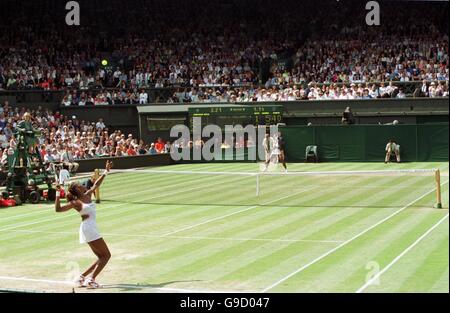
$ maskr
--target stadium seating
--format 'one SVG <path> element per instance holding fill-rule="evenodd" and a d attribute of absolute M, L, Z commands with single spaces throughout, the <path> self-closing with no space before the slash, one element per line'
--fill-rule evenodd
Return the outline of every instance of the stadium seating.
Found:
<path fill-rule="evenodd" d="M 440 4 L 425 8 L 425 4 L 385 3 L 383 24 L 375 29 L 357 21 L 364 20 L 364 7 L 343 5 L 335 1 L 304 1 L 300 4 L 291 0 L 261 4 L 255 0 L 233 2 L 193 1 L 151 1 L 133 0 L 114 5 L 120 1 L 79 1 L 83 9 L 83 24 L 81 28 L 69 29 L 58 16 L 59 12 L 53 1 L 39 2 L 2 1 L 0 13 L 1 38 L 6 44 L 0 47 L 0 90 L 33 89 L 78 89 L 76 97 L 69 91 L 62 102 L 76 105 L 88 103 L 101 104 L 146 102 L 145 97 L 140 98 L 141 88 L 181 87 L 168 97 L 156 98 L 154 102 L 184 102 L 284 101 L 306 99 L 354 99 L 404 95 L 400 91 L 388 88 L 388 82 L 429 81 L 427 88 L 421 95 L 435 97 L 448 95 L 448 5 Z M 346 83 L 344 92 L 331 86 L 307 87 L 310 82 Z M 387 85 L 375 91 L 371 91 L 372 83 L 385 81 Z M 435 18 L 430 20 L 421 13 L 423 9 Z M 104 88 L 120 88 L 113 91 L 90 91 Z M 352 91 L 350 83 L 364 85 Z M 103 66 L 100 61 L 105 58 L 109 60 L 108 66 Z M 11 11 L 20 12 L 20 17 L 9 15 Z M 222 90 L 216 86 L 236 88 Z M 39 32 L 30 31 L 36 25 Z M 331 19 L 334 23 L 321 23 Z M 272 16 L 277 11 L 277 20 Z M 430 81 L 437 81 L 433 87 Z M 348 16 L 355 17 L 350 22 Z"/>

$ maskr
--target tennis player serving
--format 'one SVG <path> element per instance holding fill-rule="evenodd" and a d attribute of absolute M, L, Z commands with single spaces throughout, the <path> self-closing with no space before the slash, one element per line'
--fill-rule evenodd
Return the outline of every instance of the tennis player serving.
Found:
<path fill-rule="evenodd" d="M 60 199 L 60 186 L 57 185 L 55 208 L 56 212 L 65 212 L 74 209 L 80 213 L 82 221 L 80 227 L 79 234 L 80 244 L 87 243 L 98 259 L 94 264 L 90 267 L 76 280 L 79 287 L 86 287 L 89 289 L 96 289 L 102 287 L 96 282 L 96 278 L 104 268 L 108 262 L 111 256 L 109 249 L 98 230 L 96 222 L 96 207 L 95 202 L 92 202 L 92 195 L 100 186 L 108 173 L 112 167 L 112 162 L 107 161 L 105 171 L 95 182 L 92 188 L 88 189 L 80 184 L 76 183 L 72 183 L 68 189 L 67 198 L 68 204 L 61 206 Z M 88 277 L 91 273 L 93 274 Z"/>

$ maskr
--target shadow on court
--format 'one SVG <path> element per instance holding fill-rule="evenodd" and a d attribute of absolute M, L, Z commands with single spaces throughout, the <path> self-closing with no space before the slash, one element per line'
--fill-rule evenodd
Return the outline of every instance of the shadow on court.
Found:
<path fill-rule="evenodd" d="M 164 202 L 162 201 L 158 202 L 126 201 L 116 200 L 112 200 L 104 199 L 101 203 L 122 203 L 125 205 L 129 204 L 150 205 L 180 206 L 211 206 L 234 207 L 240 207 L 255 206 L 262 207 L 293 208 L 358 208 L 375 209 L 402 208 L 406 205 L 333 205 L 303 204 L 281 205 L 274 202 L 269 204 L 249 203 L 238 203 L 234 204 L 226 203 L 200 203 L 202 202 L 194 203 L 180 203 Z M 407 206 L 410 208 L 425 208 L 429 207 L 432 208 L 432 205 L 428 206 L 427 204 L 419 203 Z"/>
<path fill-rule="evenodd" d="M 199 282 L 202 280 L 181 280 L 179 281 L 173 281 L 165 282 L 158 284 L 120 284 L 104 285 L 103 284 L 102 289 L 119 289 L 119 291 L 132 291 L 150 289 L 156 289 L 167 288 L 171 285 L 177 283 L 186 283 Z"/>

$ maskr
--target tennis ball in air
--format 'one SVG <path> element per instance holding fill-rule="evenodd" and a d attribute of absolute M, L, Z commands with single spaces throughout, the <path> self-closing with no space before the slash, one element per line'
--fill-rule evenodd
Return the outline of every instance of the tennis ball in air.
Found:
<path fill-rule="evenodd" d="M 101 62 L 103 66 L 104 66 L 108 65 L 108 61 L 106 60 L 102 60 L 102 62 Z"/>

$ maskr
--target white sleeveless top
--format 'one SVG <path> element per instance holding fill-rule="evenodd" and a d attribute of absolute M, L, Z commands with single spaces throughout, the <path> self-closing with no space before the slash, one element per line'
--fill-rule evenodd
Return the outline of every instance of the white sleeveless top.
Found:
<path fill-rule="evenodd" d="M 82 209 L 83 210 L 79 211 L 80 215 L 89 215 L 89 218 L 85 220 L 91 219 L 95 220 L 96 218 L 96 206 L 94 202 L 90 202 L 92 203 L 82 203 Z"/>

